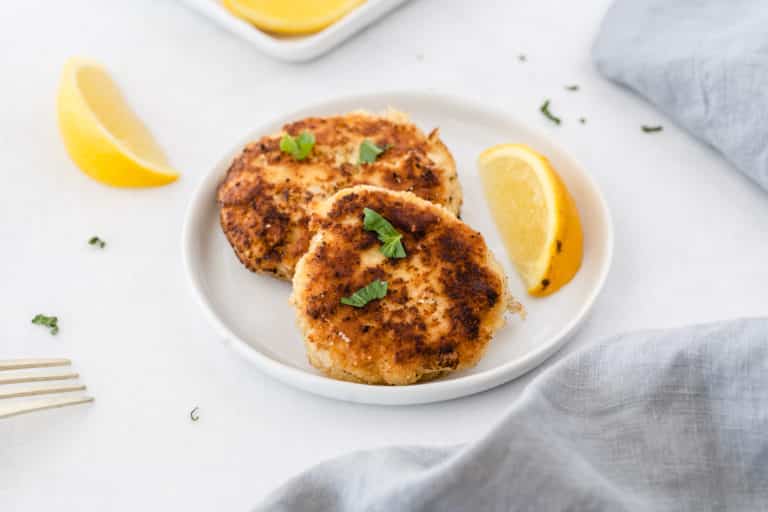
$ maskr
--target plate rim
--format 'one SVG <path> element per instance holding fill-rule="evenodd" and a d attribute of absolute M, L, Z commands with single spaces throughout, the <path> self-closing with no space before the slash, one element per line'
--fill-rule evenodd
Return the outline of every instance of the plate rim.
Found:
<path fill-rule="evenodd" d="M 512 380 L 536 368 L 566 345 L 585 320 L 603 290 L 612 265 L 614 249 L 614 229 L 612 217 L 603 193 L 595 180 L 582 164 L 549 135 L 537 128 L 533 128 L 510 113 L 473 99 L 428 90 L 387 90 L 362 94 L 342 95 L 321 99 L 286 114 L 271 116 L 252 130 L 204 172 L 194 188 L 184 215 L 181 249 L 185 276 L 193 295 L 209 321 L 233 350 L 256 365 L 261 371 L 287 385 L 321 396 L 352 402 L 383 405 L 404 405 L 428 403 L 454 399 L 482 392 Z M 210 199 L 205 193 L 211 182 L 241 149 L 256 136 L 263 135 L 266 127 L 287 120 L 307 116 L 309 112 L 329 109 L 340 103 L 364 105 L 371 102 L 395 97 L 404 99 L 437 103 L 475 112 L 484 116 L 500 117 L 514 125 L 522 126 L 535 137 L 547 140 L 570 165 L 577 169 L 595 197 L 605 223 L 606 234 L 602 244 L 605 256 L 596 284 L 574 317 L 540 346 L 524 355 L 491 369 L 449 380 L 438 380 L 407 386 L 382 386 L 342 381 L 296 368 L 273 359 L 238 337 L 216 313 L 205 294 L 195 271 L 194 256 L 194 228 L 204 209 L 210 207 Z"/>
<path fill-rule="evenodd" d="M 409 0 L 368 0 L 327 27 L 317 32 L 293 38 L 279 38 L 257 27 L 229 12 L 224 6 L 213 0 L 182 0 L 188 7 L 209 19 L 231 33 L 254 45 L 265 54 L 273 58 L 289 62 L 299 62 L 306 61 L 319 57 L 396 9 Z"/>

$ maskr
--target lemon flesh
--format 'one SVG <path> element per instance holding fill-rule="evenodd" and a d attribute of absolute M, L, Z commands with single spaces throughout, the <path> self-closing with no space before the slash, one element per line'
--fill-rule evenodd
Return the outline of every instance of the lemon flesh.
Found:
<path fill-rule="evenodd" d="M 531 295 L 544 296 L 555 292 L 571 280 L 580 267 L 583 256 L 583 235 L 579 215 L 574 201 L 562 180 L 546 158 L 525 145 L 517 144 L 504 144 L 489 148 L 480 155 L 478 165 L 485 194 L 493 217 L 508 253 Z"/>
<path fill-rule="evenodd" d="M 142 121 L 128 107 L 115 83 L 101 66 L 85 59 L 73 58 L 66 63 L 62 75 L 58 93 L 57 104 L 59 127 L 65 146 L 72 160 L 89 176 L 106 184 L 119 187 L 144 187 L 164 185 L 177 180 L 178 174 L 169 167 L 166 156 Z"/>
<path fill-rule="evenodd" d="M 246 20 L 264 31 L 287 35 L 299 35 L 317 32 L 332 24 L 358 6 L 366 0 L 222 0 L 222 4 L 235 15 Z"/>

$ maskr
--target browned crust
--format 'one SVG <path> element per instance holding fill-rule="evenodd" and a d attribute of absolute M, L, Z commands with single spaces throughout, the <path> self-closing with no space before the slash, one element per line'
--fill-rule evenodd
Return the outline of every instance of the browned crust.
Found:
<path fill-rule="evenodd" d="M 240 261 L 250 270 L 270 273 L 284 279 L 291 279 L 297 259 L 306 251 L 310 239 L 309 220 L 312 212 L 321 201 L 341 189 L 361 184 L 372 184 L 396 190 L 408 190 L 423 198 L 446 206 L 457 215 L 461 204 L 461 193 L 452 156 L 440 139 L 436 130 L 426 136 L 415 126 L 394 116 L 384 117 L 357 112 L 341 116 L 322 118 L 308 118 L 285 125 L 281 133 L 264 137 L 246 146 L 241 154 L 235 158 L 217 192 L 221 226 Z M 308 159 L 299 162 L 279 150 L 279 141 L 284 133 L 297 135 L 306 129 L 316 136 L 316 146 Z M 356 165 L 359 144 L 366 139 L 390 148 L 371 164 Z"/>
<path fill-rule="evenodd" d="M 313 219 L 312 228 L 317 232 L 296 270 L 292 300 L 297 308 L 311 363 L 333 377 L 377 384 L 408 384 L 474 365 L 481 357 L 494 332 L 501 326 L 508 298 L 504 275 L 484 242 L 483 237 L 443 208 L 418 198 L 413 194 L 363 186 L 341 191 L 324 204 Z M 372 208 L 389 220 L 402 235 L 407 257 L 403 259 L 389 259 L 380 254 L 376 234 L 363 230 L 362 213 L 364 207 Z M 389 289 L 386 297 L 358 309 L 339 303 L 342 297 L 348 296 L 375 279 L 387 281 Z"/>

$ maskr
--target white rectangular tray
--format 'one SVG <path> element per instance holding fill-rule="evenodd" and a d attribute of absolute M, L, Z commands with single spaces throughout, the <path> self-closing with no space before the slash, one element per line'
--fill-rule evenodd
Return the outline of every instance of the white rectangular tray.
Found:
<path fill-rule="evenodd" d="M 297 37 L 277 37 L 262 31 L 233 15 L 217 0 L 181 0 L 191 8 L 233 33 L 251 42 L 263 52 L 277 59 L 296 62 L 309 60 L 325 53 L 355 33 L 389 12 L 407 0 L 369 0 L 327 28 L 315 34 Z"/>

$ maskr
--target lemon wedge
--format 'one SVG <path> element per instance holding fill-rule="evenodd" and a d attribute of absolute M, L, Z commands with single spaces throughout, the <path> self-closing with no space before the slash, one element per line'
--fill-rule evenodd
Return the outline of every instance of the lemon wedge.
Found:
<path fill-rule="evenodd" d="M 248 21 L 260 29 L 270 32 L 287 35 L 299 35 L 317 32 L 332 24 L 361 4 L 366 0 L 222 0 L 223 5 L 235 15 Z"/>
<path fill-rule="evenodd" d="M 479 157 L 478 164 L 483 187 L 495 222 L 503 240 L 508 253 L 531 295 L 544 296 L 555 292 L 571 280 L 580 267 L 583 255 L 583 235 L 579 215 L 574 201 L 562 180 L 546 158 L 527 146 L 520 144 L 503 144 L 486 149 Z"/>
<path fill-rule="evenodd" d="M 90 177 L 107 184 L 119 187 L 144 187 L 164 185 L 174 181 L 179 177 L 168 165 L 165 155 L 141 120 L 133 113 L 125 102 L 119 90 L 104 68 L 98 64 L 81 58 L 72 58 L 65 64 L 58 92 L 57 104 L 59 127 L 66 148 L 73 161 Z"/>

